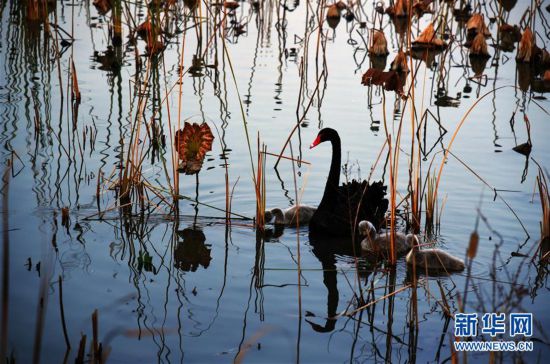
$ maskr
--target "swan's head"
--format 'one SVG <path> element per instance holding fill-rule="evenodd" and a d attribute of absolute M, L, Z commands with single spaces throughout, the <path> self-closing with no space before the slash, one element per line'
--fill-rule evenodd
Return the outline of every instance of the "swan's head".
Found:
<path fill-rule="evenodd" d="M 311 149 L 323 142 L 328 141 L 339 139 L 339 137 L 337 131 L 331 128 L 324 128 L 319 131 L 319 132 L 316 138 L 312 143 L 310 146 L 310 150 Z"/>
<path fill-rule="evenodd" d="M 358 227 L 359 233 L 361 237 L 367 237 L 370 239 L 374 239 L 376 235 L 376 230 L 373 224 L 366 220 L 362 220 L 364 221 L 359 222 Z"/>

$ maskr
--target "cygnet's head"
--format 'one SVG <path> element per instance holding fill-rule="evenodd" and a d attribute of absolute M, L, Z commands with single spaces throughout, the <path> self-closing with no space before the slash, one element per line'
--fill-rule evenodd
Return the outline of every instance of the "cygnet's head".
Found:
<path fill-rule="evenodd" d="M 408 247 L 414 249 L 418 250 L 419 244 L 420 246 L 419 240 L 417 235 L 413 234 L 408 234 L 406 237 L 406 243 Z"/>
<path fill-rule="evenodd" d="M 359 233 L 361 237 L 367 237 L 371 239 L 374 239 L 376 235 L 376 230 L 373 224 L 366 220 L 362 220 L 364 221 L 359 222 L 358 227 Z"/>
<path fill-rule="evenodd" d="M 266 223 L 270 223 L 273 218 L 273 214 L 272 214 L 271 210 L 266 210 L 264 213 L 264 218 Z"/>
<path fill-rule="evenodd" d="M 274 208 L 271 210 L 271 214 L 274 216 L 275 220 L 274 223 L 284 225 L 285 223 L 285 219 L 283 211 L 279 208 Z"/>

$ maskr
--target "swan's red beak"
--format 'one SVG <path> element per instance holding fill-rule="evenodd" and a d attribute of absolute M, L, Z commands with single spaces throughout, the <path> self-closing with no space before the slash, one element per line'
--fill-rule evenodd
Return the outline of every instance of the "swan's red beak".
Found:
<path fill-rule="evenodd" d="M 310 148 L 311 149 L 315 147 L 316 146 L 321 143 L 321 139 L 320 135 L 318 135 L 315 140 L 311 143 Z"/>

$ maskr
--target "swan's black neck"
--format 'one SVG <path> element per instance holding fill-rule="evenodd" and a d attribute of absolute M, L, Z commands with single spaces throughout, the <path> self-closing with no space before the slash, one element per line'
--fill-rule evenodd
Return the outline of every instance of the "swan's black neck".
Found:
<path fill-rule="evenodd" d="M 337 133 L 333 133 L 329 139 L 332 146 L 332 157 L 330 169 L 325 189 L 319 208 L 324 207 L 329 208 L 333 204 L 337 197 L 339 184 L 341 163 L 341 142 L 339 137 Z"/>

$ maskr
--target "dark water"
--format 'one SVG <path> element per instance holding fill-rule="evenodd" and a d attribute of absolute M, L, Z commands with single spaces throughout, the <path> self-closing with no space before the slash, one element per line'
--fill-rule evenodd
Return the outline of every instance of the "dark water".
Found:
<path fill-rule="evenodd" d="M 170 130 L 168 122 L 207 120 L 216 138 L 198 177 L 180 176 L 180 193 L 201 204 L 181 201 L 179 219 L 150 192 L 151 210 L 131 217 L 118 210 L 112 189 L 128 151 L 132 123 L 137 114 L 136 53 L 125 25 L 122 46 L 113 46 L 108 29 L 110 15 L 101 17 L 90 2 L 62 2 L 56 4 L 57 25 L 75 38 L 71 46 L 63 47 L 61 39 L 70 37 L 50 24 L 51 38 L 43 22 L 27 23 L 25 2 L 2 2 L 0 36 L 0 150 L 3 166 L 11 162 L 9 184 L 3 183 L 10 202 L 3 214 L 9 249 L 1 265 L 9 272 L 7 352 L 19 362 L 31 362 L 36 355 L 44 362 L 74 361 L 82 334 L 87 335 L 87 354 L 93 334 L 91 314 L 98 309 L 99 339 L 109 362 L 200 362 L 246 360 L 252 362 L 450 361 L 453 326 L 443 307 L 456 314 L 466 293 L 465 312 L 533 312 L 535 321 L 533 353 L 508 353 L 497 360 L 511 361 L 520 356 L 528 362 L 541 361 L 550 352 L 547 269 L 530 262 L 540 239 L 541 207 L 536 187 L 537 163 L 547 170 L 550 135 L 547 94 L 520 88 L 514 52 L 500 52 L 490 45 L 491 56 L 481 79 L 473 79 L 463 34 L 448 12 L 452 5 L 441 3 L 437 14 L 447 14 L 449 31 L 457 38 L 429 69 L 419 60 L 415 90 L 417 113 L 432 112 L 419 138 L 426 153 L 421 175 L 426 176 L 431 160 L 438 169 L 442 155 L 463 116 L 479 97 L 484 97 L 469 115 L 451 147 L 453 154 L 445 164 L 440 187 L 440 205 L 445 202 L 436 246 L 464 258 L 470 235 L 478 223 L 479 247 L 468 281 L 466 273 L 420 279 L 417 290 L 406 288 L 385 299 L 379 299 L 411 283 L 403 258 L 394 269 L 383 267 L 373 270 L 364 260 L 321 251 L 309 242 L 307 229 L 286 229 L 279 238 L 262 239 L 253 228 L 253 221 L 236 217 L 228 227 L 224 221 L 226 168 L 233 191 L 232 212 L 253 218 L 257 204 L 239 94 L 255 159 L 257 134 L 271 153 L 279 153 L 299 116 L 307 114 L 285 153 L 310 162 L 293 165 L 284 159 L 275 171 L 275 157 L 267 156 L 266 173 L 267 206 L 285 207 L 297 202 L 316 205 L 322 194 L 330 162 L 329 147 L 307 148 L 322 126 L 338 129 L 343 142 L 343 156 L 352 166 L 351 175 L 367 177 L 386 140 L 381 91 L 360 85 L 361 75 L 370 67 L 365 42 L 376 18 L 372 1 L 354 5 L 355 22 L 342 20 L 334 32 L 324 21 L 320 43 L 317 16 L 324 4 L 263 1 L 258 7 L 244 2 L 227 20 L 225 39 L 213 31 L 214 15 L 202 7 L 204 19 L 200 32 L 181 4 L 165 52 L 148 69 L 143 40 L 137 42 L 143 73 L 151 72 L 143 120 L 160 124 L 168 143 L 159 153 L 146 149 L 142 172 L 149 184 L 168 190 L 162 159 L 170 163 Z M 411 131 L 410 122 L 405 121 L 401 143 L 398 202 L 407 195 Z M 385 92 L 387 126 L 395 136 L 402 112 L 409 121 L 410 109 L 392 93 Z M 184 70 L 192 65 L 193 55 L 204 53 L 207 66 L 183 78 L 180 113 L 178 73 L 182 50 Z M 547 14 L 543 4 L 535 19 L 538 47 L 549 46 Z M 82 100 L 76 113 L 71 104 L 70 73 L 71 56 L 76 67 Z M 124 24 L 144 21 L 147 9 L 140 0 L 124 9 Z M 399 46 L 399 37 L 387 16 L 382 17 L 389 48 L 388 66 Z M 495 41 L 498 24 L 487 21 L 498 13 L 497 1 L 480 5 Z M 502 10 L 510 24 L 518 24 L 530 2 L 519 1 L 510 12 Z M 524 114 L 528 117 L 533 148 L 528 158 L 511 150 L 528 139 Z M 380 300 L 352 316 L 332 317 L 356 309 L 358 291 L 362 290 L 367 302 Z M 373 178 L 390 178 L 385 152 L 373 171 Z M 64 318 L 71 350 L 67 355 L 58 296 L 62 280 Z M 96 194 L 99 170 L 103 173 L 99 199 L 104 215 L 98 216 Z M 456 100 L 442 106 L 435 96 L 438 90 Z M 60 209 L 68 206 L 71 221 L 63 227 Z M 237 37 L 231 20 L 245 25 L 246 33 Z M 488 354 L 468 354 L 469 360 L 488 360 Z M 429 24 L 430 14 L 420 20 L 420 30 Z M 419 26 L 415 20 L 412 35 L 417 36 Z M 448 131 L 443 136 L 436 120 Z M 511 257 L 513 251 L 530 257 Z M 149 144 L 145 130 L 139 137 Z"/>

